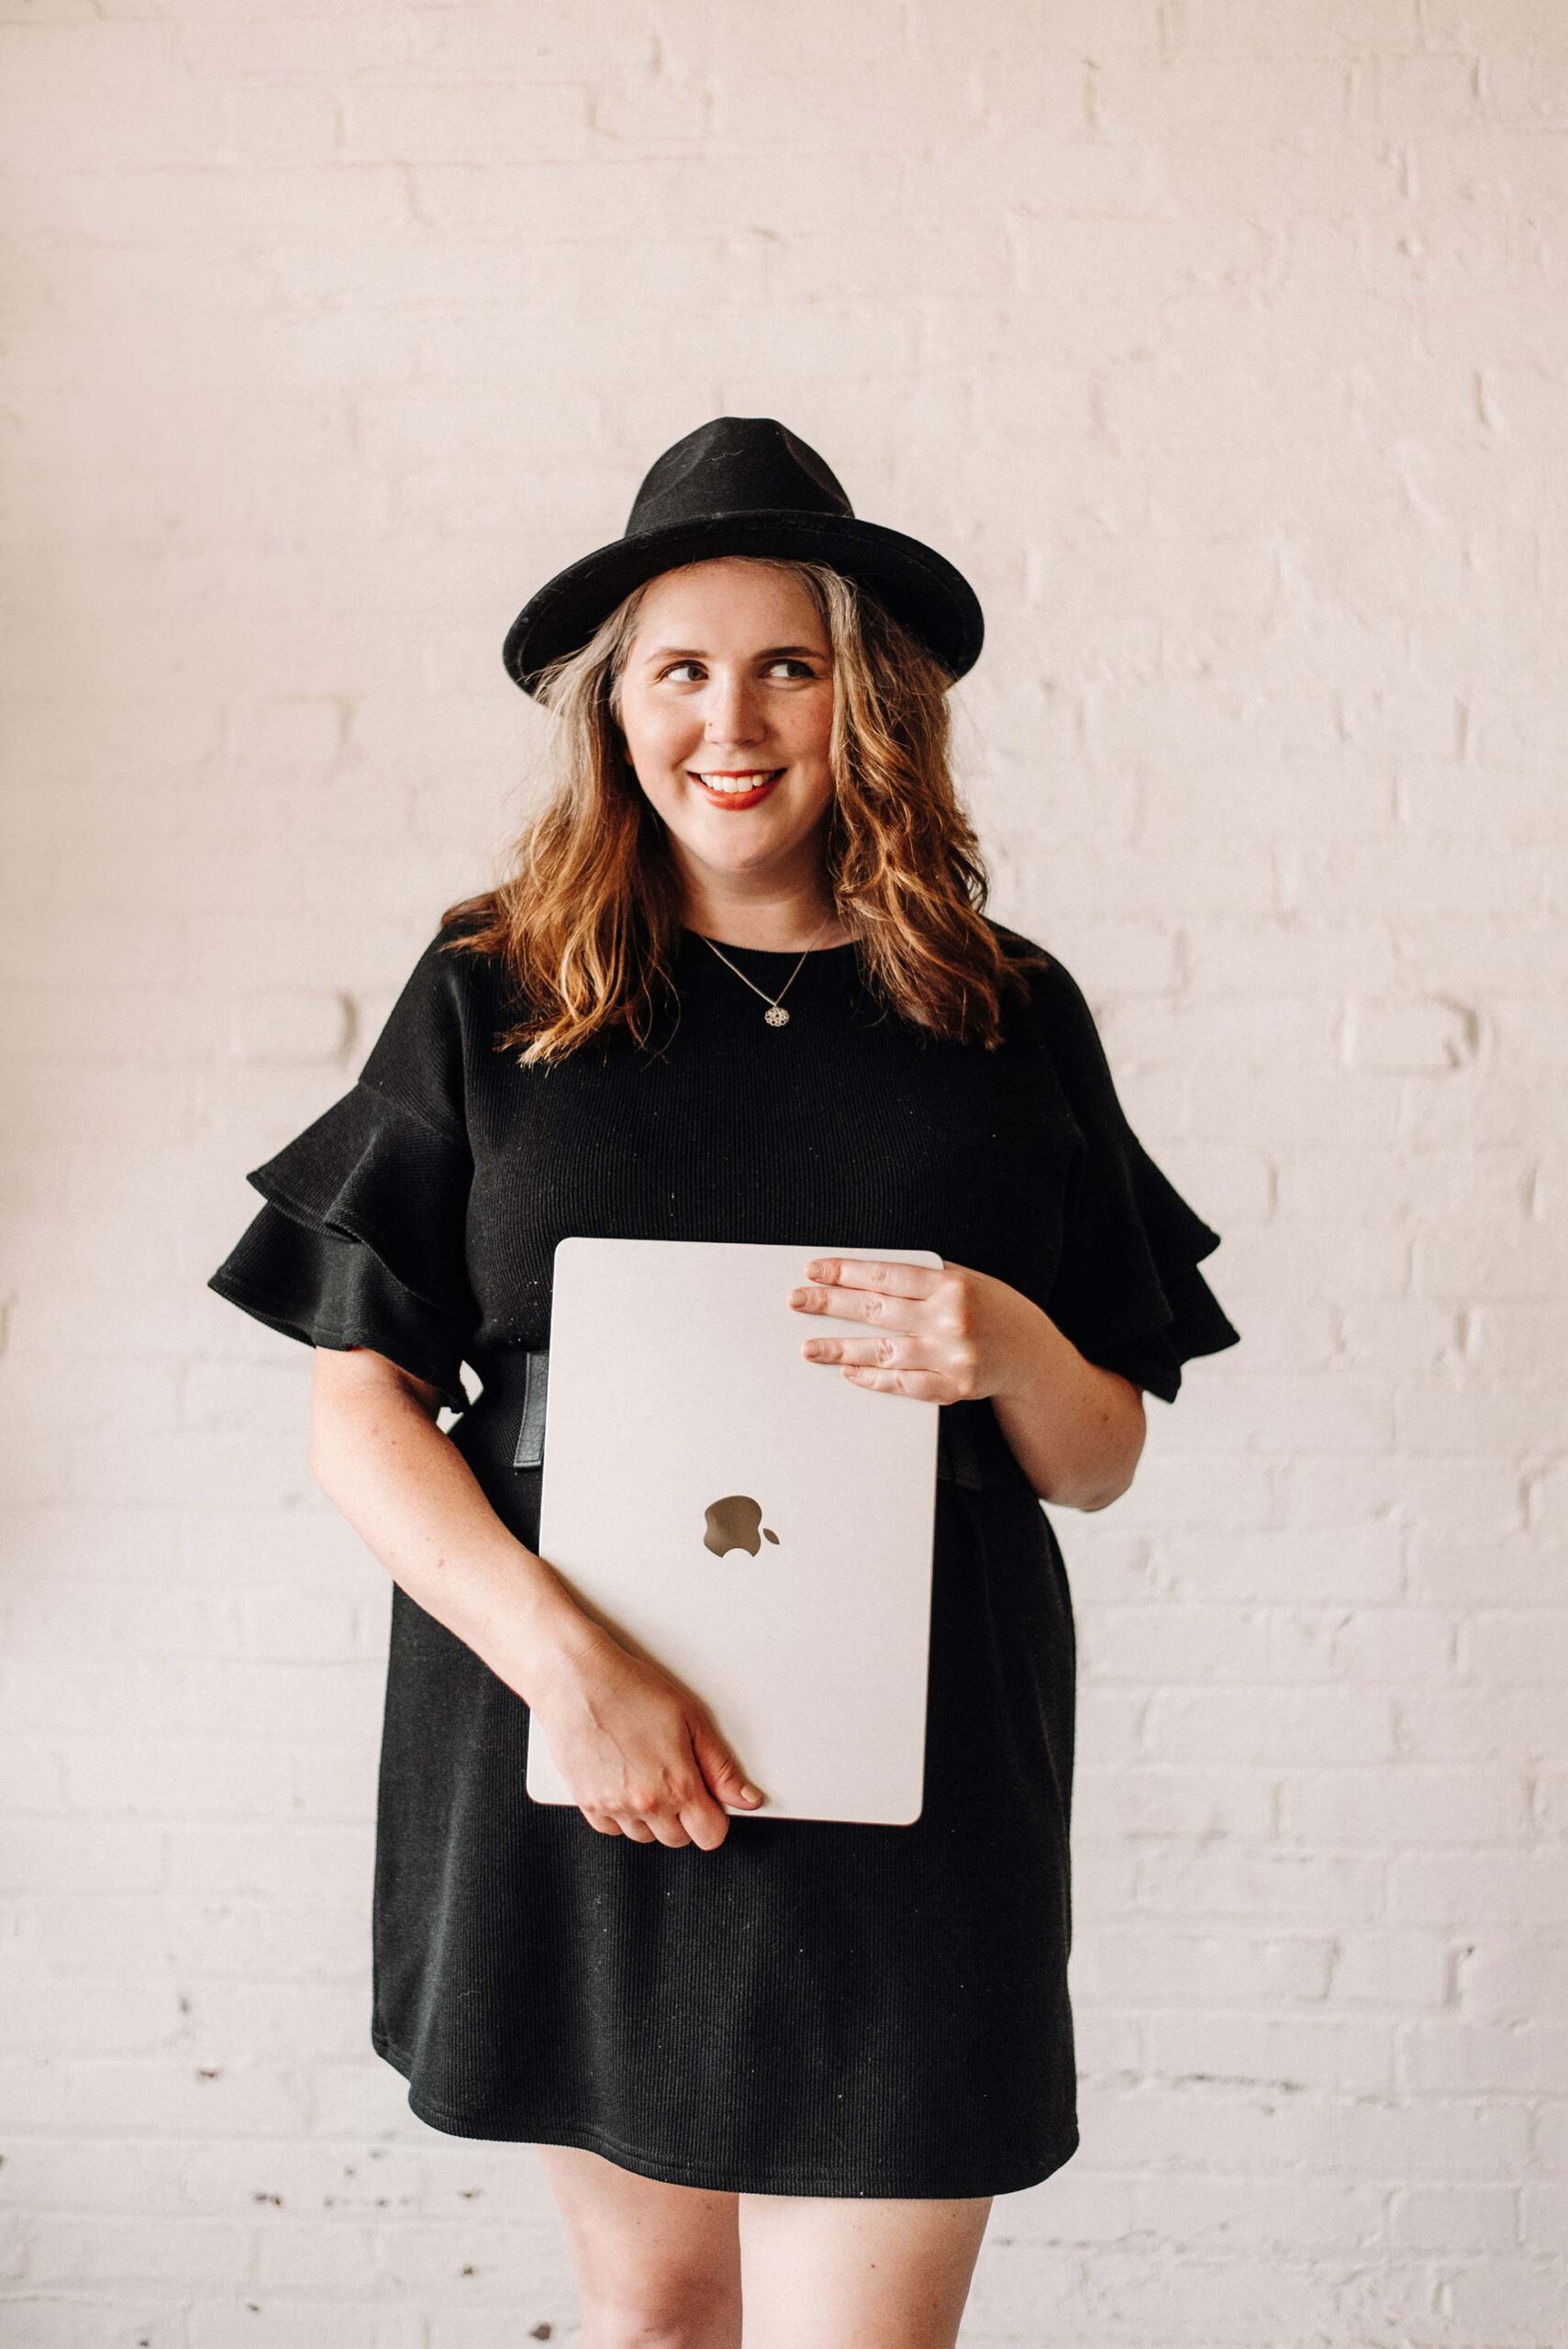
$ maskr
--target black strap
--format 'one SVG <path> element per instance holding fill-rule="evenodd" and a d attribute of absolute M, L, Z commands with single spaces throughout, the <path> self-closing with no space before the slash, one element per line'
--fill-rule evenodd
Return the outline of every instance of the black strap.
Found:
<path fill-rule="evenodd" d="M 549 1358 L 548 1349 L 528 1352 L 525 1356 L 526 1375 L 525 1397 L 513 1467 L 532 1468 L 542 1464 Z"/>
<path fill-rule="evenodd" d="M 548 1376 L 549 1349 L 528 1350 L 525 1356 L 525 1397 L 513 1464 L 518 1470 L 542 1466 Z M 981 1460 L 971 1422 L 962 1412 L 941 1411 L 938 1418 L 937 1476 L 966 1489 L 979 1489 L 984 1482 Z"/>

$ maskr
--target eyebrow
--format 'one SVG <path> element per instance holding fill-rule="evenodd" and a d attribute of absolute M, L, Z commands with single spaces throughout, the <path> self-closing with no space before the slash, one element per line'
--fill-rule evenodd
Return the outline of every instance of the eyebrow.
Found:
<path fill-rule="evenodd" d="M 767 649 L 754 656 L 758 660 L 771 661 L 784 657 L 825 659 L 828 656 L 823 648 L 810 646 L 787 644 Z M 684 648 L 673 646 L 661 646 L 651 651 L 647 658 L 648 664 L 669 660 L 691 659 L 705 660 L 710 656 L 700 648 Z"/>

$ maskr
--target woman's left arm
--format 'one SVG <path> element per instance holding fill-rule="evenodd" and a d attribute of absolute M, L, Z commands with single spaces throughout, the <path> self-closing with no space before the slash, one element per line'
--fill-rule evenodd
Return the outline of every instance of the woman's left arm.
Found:
<path fill-rule="evenodd" d="M 1018 1290 L 974 1269 L 945 1263 L 940 1270 L 884 1260 L 821 1258 L 806 1265 L 807 1285 L 790 1293 L 794 1308 L 875 1324 L 874 1335 L 826 1335 L 804 1341 L 803 1352 L 862 1385 L 939 1403 L 989 1398 L 1009 1445 L 1040 1499 L 1091 1512 L 1106 1507 L 1130 1486 L 1147 1432 L 1141 1391 L 1129 1380 L 1088 1362 L 1045 1312 Z"/>

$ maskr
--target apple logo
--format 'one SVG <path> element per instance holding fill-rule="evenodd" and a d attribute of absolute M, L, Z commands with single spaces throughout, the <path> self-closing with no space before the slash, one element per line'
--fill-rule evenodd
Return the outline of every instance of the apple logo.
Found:
<path fill-rule="evenodd" d="M 733 1547 L 740 1547 L 755 1557 L 761 1552 L 759 1534 L 776 1545 L 780 1538 L 772 1529 L 761 1526 L 761 1506 L 751 1496 L 734 1494 L 713 1502 L 706 1509 L 704 1546 L 721 1558 Z"/>

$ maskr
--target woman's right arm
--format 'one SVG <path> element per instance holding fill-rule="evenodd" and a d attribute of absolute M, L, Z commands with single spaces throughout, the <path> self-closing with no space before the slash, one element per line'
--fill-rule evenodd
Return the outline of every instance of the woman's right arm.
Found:
<path fill-rule="evenodd" d="M 586 1817 L 601 1831 L 710 1849 L 723 1839 L 728 1821 L 721 1802 L 742 1803 L 745 1777 L 700 1703 L 651 1664 L 631 1654 L 584 1609 L 549 1564 L 506 1530 L 460 1451 L 435 1424 L 440 1399 L 436 1388 L 372 1350 L 316 1348 L 308 1458 L 317 1482 L 414 1603 L 460 1639 L 545 1721 L 550 1747 Z"/>

